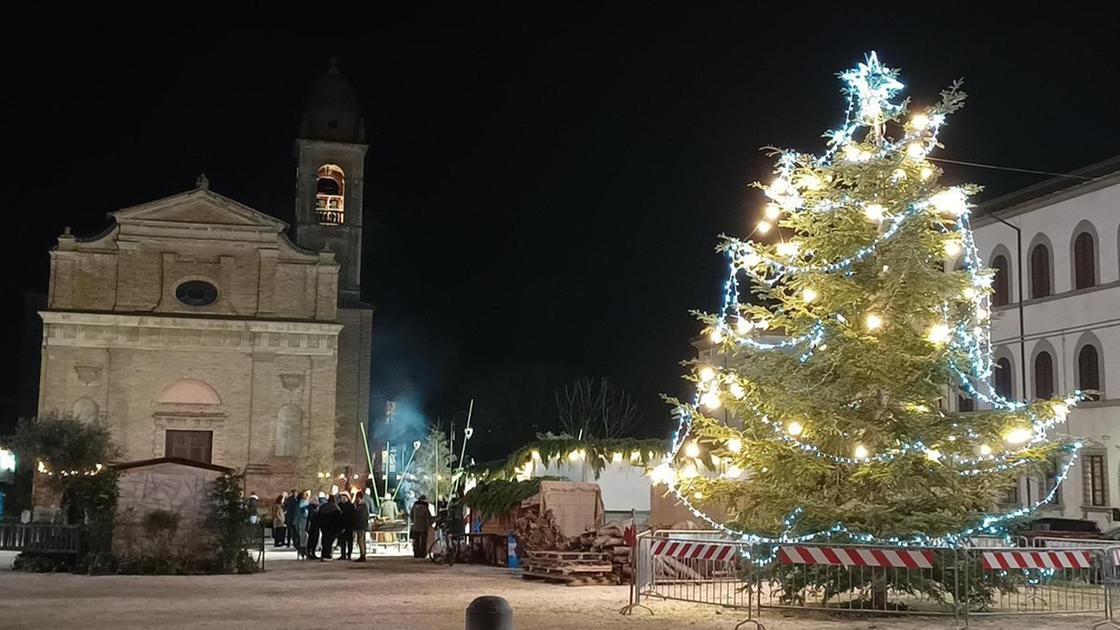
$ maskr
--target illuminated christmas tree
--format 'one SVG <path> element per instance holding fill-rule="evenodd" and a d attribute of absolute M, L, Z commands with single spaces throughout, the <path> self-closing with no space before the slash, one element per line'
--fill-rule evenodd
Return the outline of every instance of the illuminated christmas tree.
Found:
<path fill-rule="evenodd" d="M 1055 466 L 1059 482 L 1073 465 L 1080 443 L 1047 436 L 1079 396 L 1025 403 L 1002 398 L 989 385 L 992 375 L 988 296 L 992 276 L 977 256 L 970 231 L 968 198 L 977 188 L 939 184 L 940 169 L 927 156 L 940 146 L 937 133 L 965 98 L 958 81 L 942 93 L 936 105 L 912 109 L 899 95 L 898 71 L 882 66 L 874 53 L 855 68 L 840 74 L 847 103 L 845 125 L 826 134 L 828 148 L 819 156 L 777 150 L 774 180 L 758 186 L 767 199 L 755 233 L 776 243 L 725 238 L 721 246 L 731 261 L 722 310 L 701 317 L 721 360 L 696 363 L 690 376 L 698 386 L 693 403 L 678 403 L 681 423 L 673 442 L 673 458 L 653 473 L 700 517 L 731 535 L 762 542 L 827 539 L 910 544 L 952 544 L 967 536 L 1002 532 L 1002 526 L 1051 499 L 1056 486 L 1037 504 L 1003 514 L 994 509 L 1019 478 Z M 966 413 L 948 411 L 944 402 L 960 393 L 984 403 L 985 410 Z M 740 300 L 740 282 L 748 283 L 755 298 Z"/>

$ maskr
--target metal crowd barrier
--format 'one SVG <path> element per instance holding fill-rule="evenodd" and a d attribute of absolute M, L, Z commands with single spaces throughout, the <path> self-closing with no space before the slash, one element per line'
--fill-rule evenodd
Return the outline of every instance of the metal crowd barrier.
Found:
<path fill-rule="evenodd" d="M 1006 615 L 1104 615 L 1099 624 L 1120 629 L 1120 621 L 1113 621 L 1114 604 L 1120 596 L 1120 545 L 1104 548 L 1097 546 L 1046 548 L 978 545 L 960 548 L 883 546 L 817 543 L 774 545 L 754 545 L 721 539 L 716 532 L 654 532 L 639 534 L 634 549 L 630 604 L 621 612 L 629 613 L 655 599 L 683 601 L 742 610 L 748 615 L 742 623 L 764 628 L 759 619 L 764 610 L 817 610 L 840 614 L 852 612 L 891 615 L 936 615 L 953 618 L 955 627 L 968 627 L 970 617 Z"/>
<path fill-rule="evenodd" d="M 1101 556 L 1103 563 L 1101 578 L 1106 592 L 1105 603 L 1105 618 L 1092 626 L 1093 629 L 1105 626 L 1113 628 L 1120 628 L 1120 623 L 1116 618 L 1117 599 L 1120 594 L 1120 546 L 1110 546 L 1103 551 Z"/>

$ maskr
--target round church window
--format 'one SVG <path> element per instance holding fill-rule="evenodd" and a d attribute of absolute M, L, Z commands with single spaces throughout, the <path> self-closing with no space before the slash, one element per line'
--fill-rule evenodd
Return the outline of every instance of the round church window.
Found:
<path fill-rule="evenodd" d="M 191 306 L 203 306 L 211 304 L 216 301 L 218 294 L 217 288 L 212 284 L 208 282 L 200 280 L 191 280 L 178 285 L 175 292 L 177 299 L 184 304 Z"/>

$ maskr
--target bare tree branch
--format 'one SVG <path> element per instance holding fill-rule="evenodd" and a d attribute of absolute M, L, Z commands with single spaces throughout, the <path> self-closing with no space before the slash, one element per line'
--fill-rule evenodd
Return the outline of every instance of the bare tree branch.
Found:
<path fill-rule="evenodd" d="M 555 395 L 559 422 L 565 432 L 579 439 L 608 439 L 622 437 L 636 426 L 640 419 L 637 406 L 628 393 L 611 385 L 608 379 L 583 378 L 557 390 Z"/>

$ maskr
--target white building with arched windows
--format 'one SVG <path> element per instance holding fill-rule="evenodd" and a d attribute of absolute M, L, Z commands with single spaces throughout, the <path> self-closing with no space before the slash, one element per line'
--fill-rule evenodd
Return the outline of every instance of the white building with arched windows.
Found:
<path fill-rule="evenodd" d="M 992 287 L 992 340 L 996 366 L 993 385 L 997 391 L 1011 398 L 1046 398 L 1080 389 L 1092 398 L 1080 403 L 1059 430 L 1085 439 L 1087 445 L 1046 514 L 1097 520 L 1110 527 L 1120 509 L 1120 158 L 1114 158 L 1063 177 L 1050 180 L 981 205 L 974 213 L 974 235 L 979 255 L 996 271 Z M 1021 479 L 1018 490 L 1006 496 L 1007 506 L 1029 505 L 1045 497 L 1055 481 L 1052 475 L 1043 479 Z M 955 405 L 966 412 L 978 404 L 957 395 Z"/>

